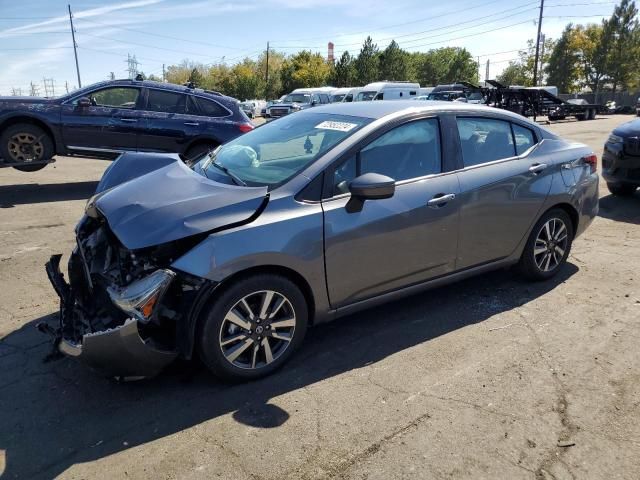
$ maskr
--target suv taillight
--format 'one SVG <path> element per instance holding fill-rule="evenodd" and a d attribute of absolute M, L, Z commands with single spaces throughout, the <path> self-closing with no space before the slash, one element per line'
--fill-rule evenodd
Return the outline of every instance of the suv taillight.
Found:
<path fill-rule="evenodd" d="M 583 157 L 583 159 L 584 163 L 589 165 L 590 167 L 590 172 L 594 174 L 597 170 L 597 156 L 594 154 L 593 154 Z"/>
<path fill-rule="evenodd" d="M 250 123 L 240 123 L 238 126 L 239 130 L 243 133 L 246 133 L 254 129 L 254 126 Z"/>

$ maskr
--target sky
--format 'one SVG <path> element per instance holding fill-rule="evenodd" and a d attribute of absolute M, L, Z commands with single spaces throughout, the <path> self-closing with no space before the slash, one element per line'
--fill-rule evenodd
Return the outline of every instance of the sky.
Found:
<path fill-rule="evenodd" d="M 71 0 L 82 86 L 109 78 L 110 71 L 118 78 L 127 78 L 127 55 L 135 55 L 140 64 L 138 68 L 146 74 L 162 75 L 162 65 L 176 64 L 186 59 L 208 64 L 224 62 L 232 65 L 244 57 L 257 58 L 269 41 L 272 48 L 287 53 L 293 53 L 304 48 L 327 55 L 327 42 L 334 42 L 336 58 L 345 50 L 356 55 L 368 34 L 381 49 L 394 39 L 407 51 L 422 51 L 447 46 L 465 47 L 481 61 L 481 80 L 484 80 L 486 60 L 490 59 L 490 78 L 494 78 L 527 44 L 527 40 L 536 38 L 539 0 L 349 0 L 79 0 Z M 10 95 L 14 89 L 21 89 L 22 94 L 29 95 L 32 81 L 40 96 L 45 94 L 44 79 L 52 79 L 55 96 L 78 87 L 66 0 L 0 0 L 0 95 Z M 541 31 L 548 37 L 557 38 L 567 23 L 595 23 L 611 15 L 616 2 L 602 0 L 546 0 Z"/>

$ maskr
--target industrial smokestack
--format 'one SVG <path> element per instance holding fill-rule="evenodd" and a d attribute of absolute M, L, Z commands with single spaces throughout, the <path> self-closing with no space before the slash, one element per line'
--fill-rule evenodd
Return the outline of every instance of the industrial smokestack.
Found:
<path fill-rule="evenodd" d="M 330 42 L 328 44 L 328 52 L 327 61 L 332 64 L 335 62 L 334 53 L 334 43 Z"/>

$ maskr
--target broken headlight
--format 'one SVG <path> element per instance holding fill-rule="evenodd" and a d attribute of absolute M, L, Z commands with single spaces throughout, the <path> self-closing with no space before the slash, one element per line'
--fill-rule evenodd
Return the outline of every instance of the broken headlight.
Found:
<path fill-rule="evenodd" d="M 131 315 L 143 322 L 149 321 L 154 312 L 155 308 L 164 293 L 175 276 L 173 271 L 166 269 L 159 269 L 148 276 L 133 282 L 125 288 L 119 289 L 108 287 L 107 290 L 112 302 L 119 308 L 126 313 Z"/>

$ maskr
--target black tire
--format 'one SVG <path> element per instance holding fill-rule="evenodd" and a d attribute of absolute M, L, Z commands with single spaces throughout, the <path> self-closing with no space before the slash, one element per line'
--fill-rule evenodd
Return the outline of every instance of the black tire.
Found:
<path fill-rule="evenodd" d="M 307 329 L 308 315 L 308 306 L 304 296 L 298 287 L 288 279 L 282 276 L 269 274 L 260 274 L 243 279 L 231 285 L 222 292 L 216 292 L 210 304 L 203 313 L 199 330 L 199 336 L 196 340 L 200 358 L 213 374 L 226 381 L 237 382 L 253 380 L 269 375 L 286 363 L 303 341 Z M 225 319 L 232 312 L 242 314 L 241 300 L 248 298 L 247 303 L 253 303 L 251 299 L 256 298 L 259 303 L 266 299 L 265 291 L 273 291 L 274 295 L 270 311 L 277 310 L 278 316 L 271 320 L 266 316 L 258 326 L 259 311 L 251 323 L 251 330 L 244 329 Z M 249 362 L 254 358 L 255 365 L 239 366 L 229 360 L 223 351 L 222 343 L 235 336 L 242 336 L 227 349 L 227 355 L 237 346 L 251 343 L 238 358 L 238 362 L 244 361 Z M 271 329 L 270 322 L 276 323 L 282 320 L 281 314 L 290 320 L 293 315 L 295 326 L 285 334 L 290 336 L 290 342 L 285 342 L 272 336 L 276 334 L 275 328 Z M 278 310 L 276 306 L 279 299 L 275 294 L 283 297 L 289 302 Z M 274 359 L 268 364 L 266 348 L 263 344 L 266 338 L 270 354 Z M 258 336 L 258 328 L 264 328 L 261 332 L 262 337 Z M 257 349 L 256 357 L 253 357 L 253 348 Z M 253 310 L 260 310 L 252 305 Z M 235 326 L 235 331 L 229 329 Z"/>
<path fill-rule="evenodd" d="M 216 145 L 212 143 L 199 143 L 189 148 L 185 153 L 181 155 L 183 162 L 189 166 L 193 165 L 194 163 L 207 153 L 215 149 Z"/>
<path fill-rule="evenodd" d="M 634 194 L 637 187 L 633 184 L 613 183 L 607 183 L 607 187 L 612 194 L 618 196 L 630 196 Z"/>
<path fill-rule="evenodd" d="M 518 267 L 522 275 L 531 280 L 538 281 L 546 280 L 554 276 L 559 272 L 569 256 L 575 232 L 574 231 L 572 222 L 567 212 L 562 209 L 554 208 L 545 213 L 539 220 L 534 227 L 528 239 L 519 262 Z M 537 264 L 535 252 L 537 240 L 539 239 L 539 235 L 545 235 L 542 231 L 547 223 L 554 220 L 562 222 L 566 230 L 566 244 L 557 245 L 564 248 L 563 253 L 553 268 L 546 271 Z M 554 251 L 555 251 L 555 245 L 547 246 Z M 562 231 L 559 226 L 557 231 Z M 545 253 L 537 255 L 545 255 Z"/>
<path fill-rule="evenodd" d="M 53 139 L 41 128 L 35 125 L 24 123 L 19 123 L 10 126 L 4 130 L 0 136 L 0 157 L 7 163 L 11 163 L 19 161 L 24 161 L 23 165 L 14 166 L 15 169 L 26 172 L 33 172 L 46 167 L 46 163 L 31 165 L 28 163 L 34 161 L 48 160 L 52 158 L 55 153 Z M 28 152 L 17 151 L 14 147 L 16 137 L 23 137 L 35 139 L 28 146 Z"/>

